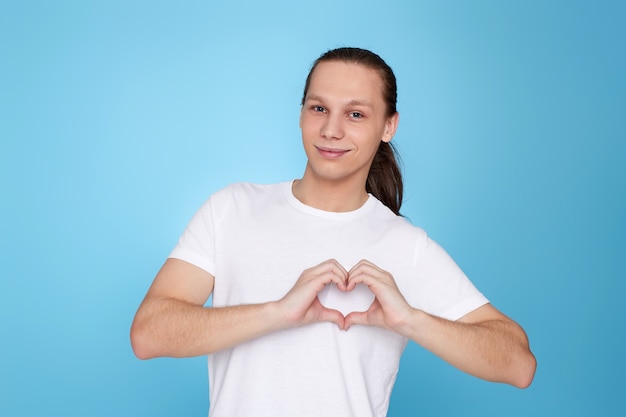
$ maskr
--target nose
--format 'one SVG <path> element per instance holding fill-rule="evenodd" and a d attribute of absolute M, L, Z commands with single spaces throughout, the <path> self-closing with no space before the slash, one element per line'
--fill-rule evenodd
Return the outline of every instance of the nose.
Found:
<path fill-rule="evenodd" d="M 322 126 L 320 132 L 321 136 L 327 139 L 341 139 L 344 134 L 342 122 L 341 118 L 337 116 L 329 115 L 326 118 L 325 122 Z"/>

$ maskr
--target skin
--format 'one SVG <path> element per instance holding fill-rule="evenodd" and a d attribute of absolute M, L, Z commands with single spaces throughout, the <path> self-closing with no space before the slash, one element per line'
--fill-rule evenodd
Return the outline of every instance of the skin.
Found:
<path fill-rule="evenodd" d="M 382 97 L 382 85 L 379 75 L 374 71 L 358 65 L 339 62 L 322 62 L 315 68 L 303 105 L 300 117 L 303 144 L 308 160 L 302 180 L 295 182 L 293 191 L 295 196 L 306 204 L 323 210 L 340 212 L 354 210 L 361 206 L 367 199 L 365 185 L 370 167 L 380 142 L 389 142 L 396 131 L 399 117 L 398 112 L 386 118 L 386 106 Z"/>
<path fill-rule="evenodd" d="M 488 303 L 454 322 L 435 317 L 410 306 L 399 291 L 392 275 L 364 259 L 347 272 L 337 261 L 331 259 L 303 271 L 292 288 L 282 299 L 259 304 L 209 308 L 203 307 L 213 290 L 214 276 L 182 260 L 168 259 L 157 275 L 135 317 L 131 330 L 131 341 L 135 354 L 142 359 L 164 356 L 185 357 L 209 354 L 276 331 L 319 322 L 333 322 L 344 332 L 356 325 L 378 326 L 406 336 L 459 369 L 483 379 L 510 384 L 522 388 L 529 386 L 537 366 L 523 329 Z M 390 142 L 398 126 L 398 114 L 387 116 L 382 94 L 382 83 L 377 73 L 359 65 L 336 62 L 323 62 L 315 69 L 301 113 L 300 121 L 304 149 L 309 159 L 302 179 L 294 182 L 293 193 L 302 202 L 316 208 L 337 212 L 355 210 L 366 201 L 365 183 L 368 171 L 380 140 Z M 328 283 L 335 283 L 341 291 L 352 291 L 359 282 L 367 285 L 376 297 L 368 311 L 343 315 L 320 304 L 317 295 Z"/>

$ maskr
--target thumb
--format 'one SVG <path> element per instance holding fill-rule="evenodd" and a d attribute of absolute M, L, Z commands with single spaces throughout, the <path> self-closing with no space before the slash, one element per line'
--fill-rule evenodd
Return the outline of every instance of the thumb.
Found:
<path fill-rule="evenodd" d="M 369 324 L 368 317 L 368 313 L 367 311 L 365 312 L 352 312 L 348 314 L 349 315 L 345 317 L 345 330 L 348 330 L 352 325 L 357 324 L 362 324 L 367 325 Z"/>
<path fill-rule="evenodd" d="M 345 327 L 345 319 L 342 313 L 337 310 L 325 308 L 323 308 L 322 313 L 320 319 L 322 321 L 331 322 L 337 324 L 342 331 Z"/>

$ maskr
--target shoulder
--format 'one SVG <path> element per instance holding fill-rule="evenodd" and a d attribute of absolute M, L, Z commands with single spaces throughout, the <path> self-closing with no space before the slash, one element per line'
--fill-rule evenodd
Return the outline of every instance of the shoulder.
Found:
<path fill-rule="evenodd" d="M 409 219 L 402 216 L 397 215 L 382 203 L 376 199 L 375 200 L 374 216 L 369 220 L 374 220 L 372 223 L 378 227 L 392 234 L 406 242 L 414 242 L 418 247 L 422 247 L 428 244 L 429 238 L 425 230 L 422 228 L 413 224 Z"/>
<path fill-rule="evenodd" d="M 210 196 L 207 203 L 213 210 L 231 210 L 237 208 L 241 208 L 266 204 L 269 201 L 274 201 L 282 195 L 286 187 L 288 187 L 288 183 L 264 184 L 260 184 L 244 182 L 237 182 L 229 185 L 217 191 Z"/>
<path fill-rule="evenodd" d="M 270 195 L 274 195 L 282 192 L 286 184 L 287 183 L 265 184 L 261 184 L 245 182 L 240 182 L 236 183 L 233 183 L 223 188 L 211 195 L 210 199 L 214 200 L 234 198 L 258 198 Z"/>

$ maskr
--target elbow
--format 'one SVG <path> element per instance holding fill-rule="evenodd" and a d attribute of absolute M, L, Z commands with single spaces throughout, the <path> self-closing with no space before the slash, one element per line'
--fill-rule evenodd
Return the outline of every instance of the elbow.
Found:
<path fill-rule="evenodd" d="M 515 350 L 516 353 L 511 356 L 509 364 L 512 369 L 512 380 L 508 382 L 513 386 L 522 389 L 528 388 L 532 384 L 536 372 L 537 362 L 536 358 L 530 348 L 528 337 L 524 331 L 519 327 L 521 334 L 518 347 Z"/>
<path fill-rule="evenodd" d="M 155 351 L 154 346 L 145 325 L 144 325 L 136 319 L 131 326 L 130 335 L 130 340 L 132 349 L 134 354 L 138 359 L 145 360 L 154 358 L 158 356 Z"/>
<path fill-rule="evenodd" d="M 528 350 L 524 357 L 519 359 L 517 369 L 515 373 L 515 378 L 511 381 L 511 385 L 521 389 L 525 389 L 530 386 L 534 378 L 536 370 L 537 362 L 535 356 Z"/>

